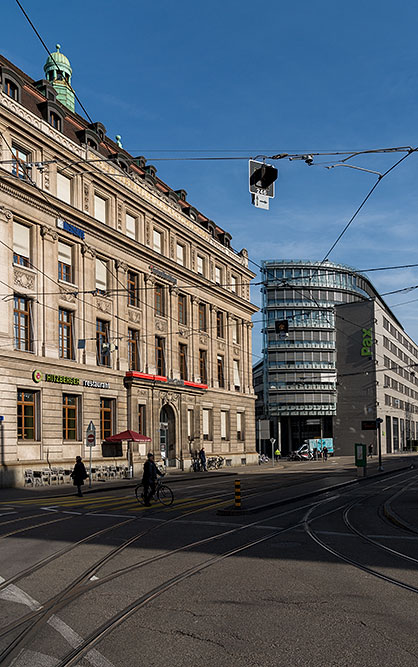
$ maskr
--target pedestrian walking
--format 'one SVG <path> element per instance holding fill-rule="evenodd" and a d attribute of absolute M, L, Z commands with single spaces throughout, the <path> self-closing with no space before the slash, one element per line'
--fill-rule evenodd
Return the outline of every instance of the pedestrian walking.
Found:
<path fill-rule="evenodd" d="M 324 461 L 326 461 L 328 456 L 328 450 L 326 445 L 324 445 L 322 451 L 322 456 Z"/>
<path fill-rule="evenodd" d="M 281 457 L 281 453 L 280 448 L 277 447 L 275 451 L 275 460 L 278 461 Z"/>
<path fill-rule="evenodd" d="M 73 471 L 72 470 L 71 476 L 74 485 L 77 486 L 77 495 L 81 497 L 83 495 L 81 489 L 84 484 L 84 480 L 88 477 L 85 466 L 82 460 L 81 456 L 77 456 Z"/>
<path fill-rule="evenodd" d="M 313 459 L 316 461 L 318 457 L 318 451 L 317 447 L 314 447 L 313 450 Z"/>
<path fill-rule="evenodd" d="M 204 448 L 205 447 L 202 447 L 199 452 L 199 457 L 201 466 L 203 470 L 203 471 L 207 471 L 206 460 L 206 454 Z"/>
<path fill-rule="evenodd" d="M 143 473 L 142 482 L 144 489 L 144 503 L 146 507 L 151 505 L 150 501 L 155 492 L 157 476 L 164 476 L 157 467 L 154 461 L 154 454 L 150 451 L 147 456 L 147 460 L 144 465 Z"/>
<path fill-rule="evenodd" d="M 369 444 L 368 449 L 368 455 L 371 459 L 372 458 L 373 452 L 373 444 Z"/>

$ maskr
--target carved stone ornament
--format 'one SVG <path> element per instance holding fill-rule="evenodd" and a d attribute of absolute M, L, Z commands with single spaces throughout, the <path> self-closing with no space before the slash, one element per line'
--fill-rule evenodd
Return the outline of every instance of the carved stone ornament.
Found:
<path fill-rule="evenodd" d="M 179 289 L 177 287 L 171 286 L 170 285 L 169 290 L 172 296 L 177 297 L 179 293 Z"/>
<path fill-rule="evenodd" d="M 199 303 L 199 299 L 198 296 L 194 295 L 191 295 L 191 300 L 192 304 L 197 304 Z"/>
<path fill-rule="evenodd" d="M 42 225 L 41 230 L 40 229 L 42 238 L 49 238 L 53 241 L 57 241 L 58 239 L 58 235 L 54 228 L 52 228 L 46 225 Z"/>
<path fill-rule="evenodd" d="M 173 392 L 169 392 L 163 393 L 165 392 L 160 392 L 161 400 L 163 405 L 177 403 L 179 398 L 178 394 Z"/>
<path fill-rule="evenodd" d="M 122 260 L 116 259 L 115 261 L 115 265 L 116 269 L 121 271 L 125 273 L 128 271 L 128 265 L 124 262 Z"/>
<path fill-rule="evenodd" d="M 50 164 L 46 163 L 43 168 L 43 181 L 44 189 L 49 190 L 50 188 Z"/>
<path fill-rule="evenodd" d="M 200 343 L 206 345 L 207 345 L 208 341 L 208 337 L 207 334 L 201 334 L 199 338 Z"/>
<path fill-rule="evenodd" d="M 191 253 L 191 267 L 194 272 L 195 269 L 195 259 L 196 255 L 195 250 L 196 249 L 192 248 Z"/>
<path fill-rule="evenodd" d="M 70 303 L 75 303 L 78 294 L 76 290 L 72 292 L 68 291 L 64 288 L 60 287 L 60 299 L 64 300 Z"/>
<path fill-rule="evenodd" d="M 102 298 L 96 297 L 96 309 L 104 313 L 111 314 L 112 310 L 112 301 L 108 300 Z"/>
<path fill-rule="evenodd" d="M 146 389 L 138 389 L 136 393 L 137 393 L 137 396 L 141 396 L 146 397 L 148 396 L 148 390 Z"/>
<path fill-rule="evenodd" d="M 224 351 L 225 349 L 225 344 L 220 342 L 218 344 L 218 348 L 220 351 Z"/>
<path fill-rule="evenodd" d="M 1 220 L 6 223 L 11 221 L 13 219 L 13 215 L 11 211 L 5 207 L 4 206 L 0 206 L 0 220 Z"/>
<path fill-rule="evenodd" d="M 128 310 L 128 316 L 129 322 L 137 324 L 138 323 L 140 323 L 141 319 L 141 312 L 137 310 L 129 309 Z"/>
<path fill-rule="evenodd" d="M 148 220 L 147 219 L 145 227 L 146 237 L 146 245 L 149 246 L 151 245 L 150 226 L 150 224 Z"/>
<path fill-rule="evenodd" d="M 155 327 L 156 331 L 163 332 L 163 333 L 167 332 L 167 321 L 164 319 L 163 319 L 156 317 L 155 320 Z"/>
<path fill-rule="evenodd" d="M 240 353 L 240 351 L 239 347 L 235 347 L 234 345 L 233 350 L 233 354 L 239 357 Z"/>
<path fill-rule="evenodd" d="M 175 256 L 174 238 L 175 237 L 171 236 L 170 243 L 170 256 L 173 260 Z"/>
<path fill-rule="evenodd" d="M 121 230 L 122 230 L 122 204 L 120 203 L 118 203 L 117 208 L 117 221 L 118 229 Z"/>
<path fill-rule="evenodd" d="M 20 269 L 14 269 L 14 284 L 20 287 L 27 289 L 33 290 L 35 283 L 35 276 L 31 273 L 26 272 Z"/>
<path fill-rule="evenodd" d="M 86 244 L 85 243 L 82 247 L 81 245 L 81 251 L 83 256 L 87 257 L 89 256 L 94 259 L 96 256 L 96 251 L 90 246 Z"/>
<path fill-rule="evenodd" d="M 89 187 L 88 183 L 84 183 L 83 191 L 84 193 L 84 210 L 87 211 L 89 210 Z"/>

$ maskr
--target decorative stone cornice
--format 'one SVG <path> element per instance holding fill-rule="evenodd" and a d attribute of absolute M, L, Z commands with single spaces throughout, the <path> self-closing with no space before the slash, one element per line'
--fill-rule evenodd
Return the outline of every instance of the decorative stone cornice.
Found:
<path fill-rule="evenodd" d="M 167 324 L 167 320 L 162 318 L 156 317 L 155 320 L 155 330 L 162 333 L 166 333 L 168 328 Z"/>
<path fill-rule="evenodd" d="M 50 227 L 47 225 L 42 225 L 40 231 L 42 238 L 47 238 L 54 242 L 58 240 L 58 234 L 55 229 Z"/>
<path fill-rule="evenodd" d="M 107 314 L 111 314 L 112 312 L 112 303 L 109 299 L 105 299 L 100 297 L 96 297 L 96 309 L 100 311 Z"/>
<path fill-rule="evenodd" d="M 96 256 L 96 252 L 92 247 L 87 244 L 85 244 L 81 246 L 81 252 L 83 256 L 87 257 L 89 256 L 94 259 Z"/>
<path fill-rule="evenodd" d="M 14 284 L 24 289 L 33 290 L 35 286 L 35 275 L 30 272 L 20 268 L 19 269 L 15 268 L 14 271 Z"/>
<path fill-rule="evenodd" d="M 128 265 L 124 262 L 121 260 L 117 259 L 116 258 L 115 263 L 116 270 L 118 270 L 125 273 L 128 271 Z"/>
<path fill-rule="evenodd" d="M 0 221 L 6 223 L 12 221 L 13 217 L 12 211 L 3 206 L 0 206 Z"/>

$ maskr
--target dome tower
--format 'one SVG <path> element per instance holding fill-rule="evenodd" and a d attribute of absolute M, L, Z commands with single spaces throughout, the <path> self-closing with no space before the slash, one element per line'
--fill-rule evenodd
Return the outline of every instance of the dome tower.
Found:
<path fill-rule="evenodd" d="M 45 75 L 47 80 L 52 84 L 57 93 L 57 100 L 74 112 L 75 108 L 75 96 L 71 84 L 72 69 L 68 58 L 60 52 L 60 45 L 56 44 L 56 51 L 49 56 L 44 66 Z"/>

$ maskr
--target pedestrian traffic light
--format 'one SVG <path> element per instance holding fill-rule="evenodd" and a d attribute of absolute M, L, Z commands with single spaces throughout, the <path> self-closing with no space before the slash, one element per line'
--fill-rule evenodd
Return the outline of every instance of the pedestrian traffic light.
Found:
<path fill-rule="evenodd" d="M 279 320 L 275 321 L 275 332 L 278 334 L 283 334 L 287 335 L 288 333 L 288 320 Z"/>
<path fill-rule="evenodd" d="M 278 175 L 278 170 L 273 166 L 260 161 L 250 160 L 249 163 L 249 191 L 253 194 L 263 195 L 272 198 L 274 197 L 274 183 L 277 179 Z"/>

